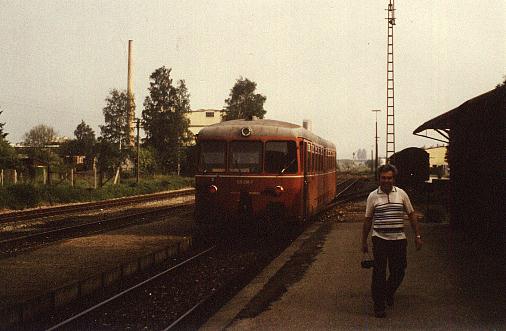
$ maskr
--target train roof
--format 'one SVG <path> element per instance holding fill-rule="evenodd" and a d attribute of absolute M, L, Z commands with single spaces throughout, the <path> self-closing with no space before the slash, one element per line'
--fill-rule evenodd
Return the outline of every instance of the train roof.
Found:
<path fill-rule="evenodd" d="M 226 136 L 235 136 L 242 139 L 241 132 L 242 128 L 250 128 L 252 133 L 250 137 L 261 136 L 281 137 L 302 138 L 315 142 L 317 144 L 333 148 L 335 149 L 335 145 L 331 142 L 318 136 L 310 131 L 298 125 L 281 121 L 267 119 L 245 120 L 239 119 L 241 120 L 235 120 L 225 121 L 202 128 L 198 134 L 198 139 L 209 139 L 222 138 Z"/>

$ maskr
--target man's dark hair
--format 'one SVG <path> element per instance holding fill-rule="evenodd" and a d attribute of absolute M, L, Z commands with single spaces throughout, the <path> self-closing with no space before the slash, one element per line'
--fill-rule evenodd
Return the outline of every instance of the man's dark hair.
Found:
<path fill-rule="evenodd" d="M 378 167 L 378 175 L 379 177 L 381 173 L 386 173 L 384 172 L 392 171 L 395 178 L 398 172 L 397 169 L 394 165 L 389 164 L 385 164 Z"/>

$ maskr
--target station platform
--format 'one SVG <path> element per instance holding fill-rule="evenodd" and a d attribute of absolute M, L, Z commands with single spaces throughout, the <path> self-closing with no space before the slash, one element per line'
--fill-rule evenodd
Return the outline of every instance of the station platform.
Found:
<path fill-rule="evenodd" d="M 160 220 L 144 224 L 140 224 L 108 232 L 65 240 L 11 257 L 0 259 L 0 302 L 0 329 L 9 329 L 11 325 L 28 321 L 54 309 L 87 295 L 106 288 L 139 271 L 147 269 L 183 252 L 191 248 L 191 217 L 182 218 L 175 213 Z"/>
<path fill-rule="evenodd" d="M 360 263 L 362 256 L 360 246 L 363 212 L 357 212 L 330 218 L 311 227 L 277 258 L 257 277 L 209 320 L 201 329 L 208 330 L 372 330 L 378 329 L 413 330 L 506 330 L 506 309 L 504 267 L 491 256 L 465 255 L 457 237 L 453 234 L 448 224 L 421 224 L 424 246 L 420 251 L 416 251 L 410 227 L 406 228 L 408 239 L 408 265 L 403 283 L 396 294 L 394 307 L 387 307 L 387 318 L 375 318 L 370 291 L 372 269 L 362 269 Z"/>

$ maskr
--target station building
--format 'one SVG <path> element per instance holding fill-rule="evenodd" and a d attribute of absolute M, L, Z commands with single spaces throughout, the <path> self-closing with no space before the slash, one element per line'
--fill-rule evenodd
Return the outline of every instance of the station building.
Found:
<path fill-rule="evenodd" d="M 414 130 L 413 134 L 434 139 L 441 142 L 448 143 L 448 160 L 450 171 L 450 221 L 453 229 L 460 230 L 474 247 L 489 248 L 495 251 L 500 251 L 505 255 L 506 243 L 506 195 L 504 191 L 504 183 L 506 183 L 506 120 L 506 85 L 503 84 L 488 92 L 467 101 L 458 107 L 434 118 L 426 122 Z"/>

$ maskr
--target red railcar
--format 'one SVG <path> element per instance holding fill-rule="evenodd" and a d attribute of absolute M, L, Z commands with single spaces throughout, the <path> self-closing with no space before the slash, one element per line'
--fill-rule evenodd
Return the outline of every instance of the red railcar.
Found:
<path fill-rule="evenodd" d="M 265 120 L 239 120 L 227 121 L 204 128 L 198 133 L 199 158 L 198 171 L 195 177 L 196 187 L 196 222 L 229 224 L 244 219 L 256 221 L 268 219 L 275 220 L 281 219 L 299 222 L 305 220 L 324 208 L 334 198 L 336 191 L 336 155 L 335 146 L 330 142 L 297 125 L 279 121 Z"/>

